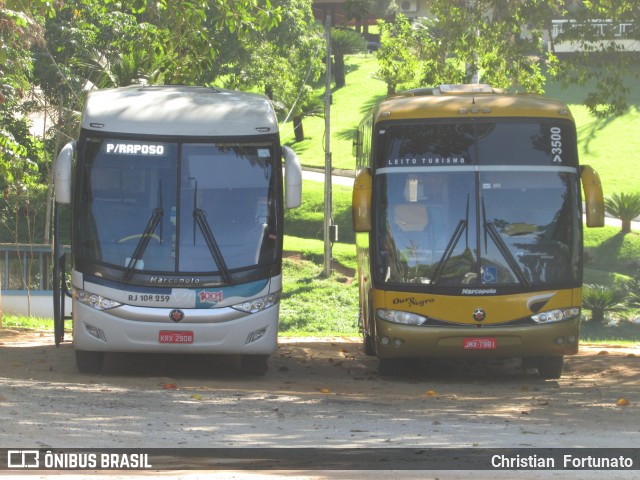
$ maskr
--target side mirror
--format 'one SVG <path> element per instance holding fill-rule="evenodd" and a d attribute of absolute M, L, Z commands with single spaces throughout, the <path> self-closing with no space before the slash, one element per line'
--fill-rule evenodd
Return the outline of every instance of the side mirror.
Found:
<path fill-rule="evenodd" d="M 586 221 L 587 227 L 604 227 L 604 201 L 602 185 L 598 174 L 593 168 L 588 165 L 581 166 L 581 177 L 584 193 Z"/>
<path fill-rule="evenodd" d="M 287 209 L 299 207 L 301 205 L 302 189 L 302 169 L 298 158 L 295 152 L 289 147 L 283 145 L 282 149 L 285 162 L 285 205 Z"/>
<path fill-rule="evenodd" d="M 71 204 L 72 180 L 72 172 L 73 156 L 75 149 L 75 142 L 69 142 L 62 148 L 55 161 L 54 168 L 54 177 L 55 199 L 56 203 L 61 204 Z"/>
<path fill-rule="evenodd" d="M 352 216 L 354 232 L 370 232 L 372 223 L 371 218 L 372 188 L 372 176 L 369 168 L 365 168 L 358 173 L 355 178 L 352 196 Z"/>

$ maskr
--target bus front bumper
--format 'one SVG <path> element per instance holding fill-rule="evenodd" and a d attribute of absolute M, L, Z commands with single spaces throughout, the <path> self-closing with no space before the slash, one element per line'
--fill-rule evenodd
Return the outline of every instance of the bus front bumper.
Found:
<path fill-rule="evenodd" d="M 579 318 L 571 320 L 543 325 L 500 327 L 426 327 L 395 324 L 377 319 L 376 328 L 376 348 L 378 358 L 504 358 L 572 355 L 578 353 L 579 329 Z"/>
<path fill-rule="evenodd" d="M 108 310 L 100 311 L 74 301 L 73 340 L 74 348 L 78 350 L 113 352 L 184 353 L 227 354 L 245 354 L 250 355 L 271 354 L 276 351 L 277 341 L 279 304 L 257 313 L 238 315 L 235 319 L 217 322 L 215 308 L 210 311 L 211 321 L 205 322 L 201 315 L 197 323 L 184 322 L 176 323 L 169 321 L 169 309 L 157 308 L 157 321 L 142 321 L 126 319 L 110 314 Z M 185 310 L 185 318 L 189 318 L 189 310 Z"/>

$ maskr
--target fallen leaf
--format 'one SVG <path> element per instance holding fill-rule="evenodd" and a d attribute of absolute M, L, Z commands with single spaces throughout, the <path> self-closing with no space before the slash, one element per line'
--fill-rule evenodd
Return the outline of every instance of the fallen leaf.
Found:
<path fill-rule="evenodd" d="M 329 394 L 330 392 L 331 391 L 327 388 L 324 388 L 320 389 L 320 392 L 324 394 Z"/>
<path fill-rule="evenodd" d="M 173 390 L 177 389 L 177 385 L 175 384 L 170 383 L 168 384 L 163 384 L 162 387 L 163 389 L 168 390 Z"/>
<path fill-rule="evenodd" d="M 628 399 L 624 398 L 619 398 L 616 403 L 617 406 L 628 406 L 630 405 L 630 401 Z"/>
<path fill-rule="evenodd" d="M 192 399 L 197 400 L 201 400 L 203 398 L 202 395 L 198 394 L 193 394 L 191 397 Z"/>
<path fill-rule="evenodd" d="M 598 351 L 597 355 L 609 355 L 609 352 L 604 350 L 599 352 Z"/>
<path fill-rule="evenodd" d="M 437 396 L 437 392 L 433 390 L 429 390 L 423 395 L 428 396 Z"/>

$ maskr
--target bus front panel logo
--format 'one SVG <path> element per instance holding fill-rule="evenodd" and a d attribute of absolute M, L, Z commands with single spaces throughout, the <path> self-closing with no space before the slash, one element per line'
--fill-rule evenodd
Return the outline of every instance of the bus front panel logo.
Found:
<path fill-rule="evenodd" d="M 473 319 L 479 322 L 480 322 L 484 321 L 486 317 L 486 313 L 483 309 L 479 308 L 477 308 L 473 313 L 472 315 Z"/>
<path fill-rule="evenodd" d="M 170 312 L 169 316 L 171 320 L 177 323 L 178 322 L 182 321 L 184 318 L 184 314 L 183 310 L 175 309 Z"/>

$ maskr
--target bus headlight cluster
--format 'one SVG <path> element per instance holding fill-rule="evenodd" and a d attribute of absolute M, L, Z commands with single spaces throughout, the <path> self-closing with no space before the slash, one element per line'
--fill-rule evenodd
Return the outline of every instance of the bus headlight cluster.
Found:
<path fill-rule="evenodd" d="M 266 309 L 273 306 L 279 302 L 281 293 L 279 292 L 262 297 L 258 298 L 238 304 L 232 306 L 232 308 L 245 312 L 250 313 L 256 313 Z"/>
<path fill-rule="evenodd" d="M 580 316 L 580 309 L 576 307 L 564 309 L 563 310 L 557 309 L 549 311 L 539 313 L 531 316 L 534 321 L 539 324 L 544 324 L 556 322 L 573 318 Z"/>
<path fill-rule="evenodd" d="M 428 321 L 426 317 L 414 313 L 403 311 L 392 310 L 384 309 L 378 309 L 377 313 L 380 318 L 391 322 L 404 324 L 409 325 L 421 325 Z"/>
<path fill-rule="evenodd" d="M 107 298 L 100 295 L 94 294 L 81 289 L 74 289 L 74 297 L 81 303 L 91 307 L 98 310 L 105 310 L 117 307 L 123 305 L 119 302 L 117 302 Z"/>

